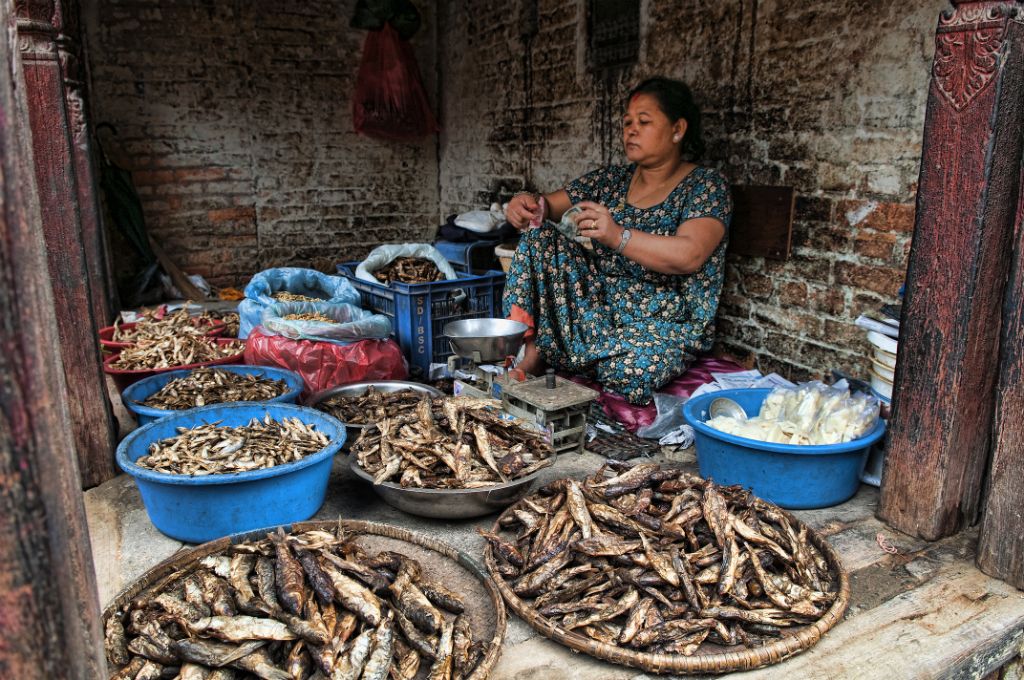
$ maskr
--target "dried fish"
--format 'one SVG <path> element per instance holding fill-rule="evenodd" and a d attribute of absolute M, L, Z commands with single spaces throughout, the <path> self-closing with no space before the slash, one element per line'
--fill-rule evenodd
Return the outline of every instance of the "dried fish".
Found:
<path fill-rule="evenodd" d="M 291 535 L 280 530 L 264 539 L 235 544 L 205 558 L 161 581 L 132 600 L 126 611 L 113 612 L 106 624 L 111 679 L 178 678 L 185 680 L 226 680 L 249 677 L 277 680 L 345 679 L 364 680 L 406 679 L 428 677 L 453 679 L 470 677 L 483 657 L 483 641 L 476 641 L 461 596 L 440 585 L 424 580 L 419 562 L 395 551 L 369 555 L 353 534 L 312 531 Z M 342 568 L 358 577 L 382 579 L 380 596 L 342 572 Z M 117 654 L 118 640 L 126 644 L 124 654 Z M 202 616 L 195 598 L 208 612 Z"/>
<path fill-rule="evenodd" d="M 359 466 L 374 477 L 374 484 L 397 481 L 401 486 L 426 488 L 481 488 L 524 477 L 554 462 L 553 451 L 540 432 L 525 428 L 516 422 L 502 419 L 487 400 L 444 397 L 430 400 L 424 396 L 415 407 L 402 414 L 383 418 L 373 430 L 365 429 L 352 448 Z"/>
<path fill-rule="evenodd" d="M 283 302 L 322 302 L 324 298 L 306 296 L 285 291 L 280 291 L 273 294 L 271 297 L 275 300 Z"/>
<path fill-rule="evenodd" d="M 289 389 L 285 381 L 248 374 L 244 374 L 218 368 L 196 368 L 187 376 L 172 380 L 159 390 L 139 403 L 148 407 L 169 410 L 182 410 L 210 404 L 246 401 L 266 401 L 286 393 Z"/>
<path fill-rule="evenodd" d="M 340 394 L 328 398 L 316 404 L 316 408 L 333 416 L 347 424 L 372 424 L 388 417 L 392 418 L 414 410 L 423 398 L 423 393 L 410 389 L 385 392 L 370 386 L 364 394 L 355 396 Z"/>
<path fill-rule="evenodd" d="M 373 272 L 374 277 L 379 281 L 386 284 L 396 281 L 404 283 L 423 283 L 444 280 L 445 276 L 433 261 L 427 258 L 419 257 L 397 257 L 385 266 Z"/>
<path fill-rule="evenodd" d="M 721 487 L 685 472 L 648 463 L 628 467 L 609 463 L 585 481 L 557 480 L 509 508 L 498 520 L 499 533 L 480 532 L 488 541 L 495 577 L 505 580 L 513 591 L 553 624 L 604 643 L 647 652 L 692 655 L 704 644 L 754 646 L 778 635 L 781 628 L 812 624 L 838 596 L 838 578 L 808 536 L 805 526 L 798 530 L 782 511 L 738 487 Z"/>
<path fill-rule="evenodd" d="M 150 370 L 190 365 L 224 359 L 240 354 L 246 348 L 243 342 L 235 340 L 219 342 L 215 339 L 188 335 L 178 335 L 159 339 L 141 340 L 130 346 L 124 348 L 109 366 L 118 370 Z"/>
<path fill-rule="evenodd" d="M 337 320 L 322 314 L 310 312 L 311 313 L 297 313 L 287 314 L 280 318 L 287 320 L 308 321 L 335 324 L 339 323 Z"/>
<path fill-rule="evenodd" d="M 140 319 L 130 328 L 122 328 L 120 318 L 115 321 L 112 337 L 112 341 L 134 343 L 166 339 L 178 336 L 202 336 L 209 332 L 215 321 L 205 316 L 192 317 L 188 309 L 187 304 L 173 313 L 162 313 L 162 309 L 152 310 L 143 310 L 140 314 Z"/>
<path fill-rule="evenodd" d="M 178 428 L 178 435 L 152 443 L 147 454 L 136 461 L 138 466 L 169 474 L 202 475 L 242 472 L 272 467 L 299 460 L 321 450 L 329 444 L 328 436 L 295 418 L 276 421 L 268 415 L 261 421 L 255 418 L 247 426 L 233 427 L 211 424 L 189 428 Z"/>

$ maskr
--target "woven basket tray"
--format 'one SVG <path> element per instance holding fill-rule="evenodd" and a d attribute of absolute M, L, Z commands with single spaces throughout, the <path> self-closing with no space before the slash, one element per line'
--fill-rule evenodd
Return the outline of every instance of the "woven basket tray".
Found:
<path fill-rule="evenodd" d="M 490 639 L 484 656 L 467 680 L 485 680 L 499 657 L 506 629 L 506 614 L 504 604 L 493 582 L 469 558 L 445 543 L 398 527 L 366 521 L 340 520 L 343 527 L 358 534 L 357 542 L 369 549 L 398 551 L 421 562 L 426 573 L 443 582 L 448 588 L 460 593 L 467 603 L 466 612 L 476 639 Z M 232 544 L 262 538 L 277 528 L 268 528 L 219 539 L 178 554 L 149 570 L 130 586 L 117 595 L 103 612 L 103 622 L 115 612 L 124 608 L 142 591 L 178 570 L 196 563 L 203 557 L 222 551 Z M 309 521 L 282 527 L 294 533 L 317 529 L 332 530 L 339 525 L 339 521 Z"/>
<path fill-rule="evenodd" d="M 485 561 L 495 583 L 511 610 L 542 634 L 574 650 L 611 662 L 641 669 L 646 672 L 661 674 L 721 673 L 752 669 L 776 663 L 807 649 L 815 643 L 842 618 L 849 604 L 850 594 L 849 577 L 838 556 L 826 540 L 808 527 L 808 538 L 822 553 L 832 570 L 838 575 L 839 585 L 838 597 L 818 621 L 809 625 L 782 629 L 783 637 L 769 644 L 755 648 L 735 648 L 712 645 L 704 645 L 692 656 L 642 652 L 600 642 L 565 629 L 543 616 L 517 596 L 497 571 L 493 551 L 489 543 L 485 548 Z M 788 513 L 782 511 L 798 530 L 804 524 Z M 510 510 L 502 514 L 491 530 L 496 534 L 502 530 L 499 522 Z"/>

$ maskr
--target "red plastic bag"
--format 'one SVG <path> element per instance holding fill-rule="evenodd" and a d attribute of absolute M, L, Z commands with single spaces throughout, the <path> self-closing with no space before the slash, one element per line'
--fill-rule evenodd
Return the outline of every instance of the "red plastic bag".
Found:
<path fill-rule="evenodd" d="M 308 340 L 294 340 L 281 336 L 263 334 L 258 326 L 249 336 L 246 342 L 245 364 L 275 366 L 294 371 L 303 378 L 306 388 L 303 399 L 311 394 L 334 386 L 356 382 L 382 380 L 402 380 L 408 377 L 407 364 L 397 343 L 392 340 L 363 340 L 346 345 Z"/>
<path fill-rule="evenodd" d="M 358 72 L 353 103 L 353 119 L 356 132 L 368 136 L 399 141 L 412 141 L 436 132 L 440 129 L 429 105 L 410 43 L 400 38 L 390 23 L 385 23 L 381 29 L 369 32 L 364 43 L 363 55 Z"/>

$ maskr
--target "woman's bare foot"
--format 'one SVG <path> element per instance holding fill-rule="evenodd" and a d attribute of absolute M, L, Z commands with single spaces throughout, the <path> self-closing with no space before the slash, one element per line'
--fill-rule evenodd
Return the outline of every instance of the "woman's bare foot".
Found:
<path fill-rule="evenodd" d="M 522 360 L 515 367 L 530 375 L 536 376 L 542 374 L 546 368 L 546 364 L 536 348 L 535 342 L 532 339 L 527 341 L 524 346 L 524 355 Z"/>

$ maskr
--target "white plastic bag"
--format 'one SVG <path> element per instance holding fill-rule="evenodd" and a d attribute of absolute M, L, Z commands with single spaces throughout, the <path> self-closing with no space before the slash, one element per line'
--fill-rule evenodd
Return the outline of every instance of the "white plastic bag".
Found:
<path fill-rule="evenodd" d="M 492 204 L 490 210 L 475 210 L 460 214 L 455 218 L 454 222 L 456 226 L 478 233 L 487 233 L 496 229 L 506 219 L 500 205 Z"/>
<path fill-rule="evenodd" d="M 371 273 L 384 267 L 397 258 L 402 257 L 420 257 L 432 260 L 448 280 L 456 279 L 457 275 L 451 265 L 435 247 L 429 244 L 390 244 L 379 246 L 369 253 L 365 259 L 358 265 L 355 274 L 356 278 L 376 284 L 381 284 Z"/>

